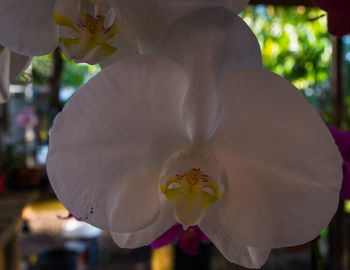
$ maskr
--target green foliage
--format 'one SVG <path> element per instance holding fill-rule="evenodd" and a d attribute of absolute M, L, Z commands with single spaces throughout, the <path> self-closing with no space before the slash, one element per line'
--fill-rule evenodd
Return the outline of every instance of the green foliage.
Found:
<path fill-rule="evenodd" d="M 61 81 L 62 86 L 68 86 L 78 88 L 94 75 L 100 71 L 100 67 L 96 65 L 94 66 L 83 64 L 77 64 L 73 62 L 68 60 L 62 55 L 64 63 L 64 66 Z M 32 71 L 33 81 L 34 87 L 41 86 L 48 84 L 49 79 L 52 75 L 54 67 L 53 58 L 52 53 L 44 56 L 34 57 L 32 63 Z"/>
<path fill-rule="evenodd" d="M 296 7 L 292 8 L 278 7 L 259 5 L 255 7 L 251 6 L 245 9 L 242 17 L 257 36 L 262 52 L 263 63 L 266 68 L 280 75 L 292 83 L 303 92 L 305 96 L 315 108 L 319 109 L 326 117 L 329 106 L 329 77 L 332 49 L 327 29 L 327 25 L 326 16 L 319 18 L 324 12 L 315 8 Z"/>
<path fill-rule="evenodd" d="M 77 64 L 73 62 L 68 60 L 63 56 L 64 62 L 64 68 L 62 76 L 62 86 L 69 86 L 78 88 L 82 85 L 89 79 L 93 76 L 100 71 L 100 69 L 98 65 L 90 66 L 92 65 L 82 64 Z"/>
<path fill-rule="evenodd" d="M 343 80 L 345 91 L 345 101 L 347 120 L 347 124 L 349 128 L 350 126 L 350 35 L 347 36 L 343 38 L 344 56 L 344 67 L 343 65 L 344 71 L 344 82 Z"/>
<path fill-rule="evenodd" d="M 9 145 L 6 145 L 3 153 L 2 154 L 1 167 L 1 171 L 5 172 L 6 175 L 11 175 L 16 169 L 21 168 L 25 167 L 25 157 L 23 153 L 18 153 L 16 150 L 16 146 L 11 144 L 7 144 Z"/>
<path fill-rule="evenodd" d="M 33 83 L 34 87 L 44 85 L 48 83 L 48 79 L 52 76 L 53 70 L 53 63 L 52 54 L 47 55 L 34 57 L 33 56 L 32 65 L 32 71 Z"/>

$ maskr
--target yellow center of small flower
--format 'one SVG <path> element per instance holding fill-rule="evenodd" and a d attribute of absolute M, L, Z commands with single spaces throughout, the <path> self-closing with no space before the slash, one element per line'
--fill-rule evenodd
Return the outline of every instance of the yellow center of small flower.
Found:
<path fill-rule="evenodd" d="M 86 62 L 90 64 L 95 64 L 114 53 L 118 49 L 105 43 L 116 35 L 120 26 L 120 21 L 115 21 L 110 27 L 106 28 L 104 27 L 105 20 L 105 16 L 101 15 L 100 16 L 103 2 L 98 2 L 96 6 L 96 15 L 93 16 L 88 13 L 83 13 L 74 21 L 63 15 L 56 12 L 54 12 L 54 19 L 57 24 L 65 27 L 66 31 L 72 38 L 62 37 L 59 38 L 60 46 L 67 57 L 71 60 L 78 62 Z"/>
<path fill-rule="evenodd" d="M 218 182 L 202 172 L 201 168 L 195 167 L 190 170 L 181 174 L 171 175 L 167 180 L 165 185 L 161 185 L 161 191 L 172 204 L 174 208 L 175 219 L 186 228 L 189 226 L 198 225 L 205 213 L 208 207 L 215 203 L 216 201 L 221 200 L 222 194 L 218 189 Z"/>

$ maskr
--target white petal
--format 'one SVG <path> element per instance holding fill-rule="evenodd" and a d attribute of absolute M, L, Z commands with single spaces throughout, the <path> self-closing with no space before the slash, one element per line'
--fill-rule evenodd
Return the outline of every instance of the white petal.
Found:
<path fill-rule="evenodd" d="M 3 103 L 7 101 L 9 96 L 9 85 L 10 65 L 10 51 L 6 48 L 0 46 L 0 103 Z"/>
<path fill-rule="evenodd" d="M 184 109 L 184 122 L 186 130 L 192 141 L 200 142 L 208 140 L 216 130 L 220 113 L 220 103 L 217 90 L 223 76 L 234 69 L 252 66 L 261 66 L 261 55 L 258 42 L 255 36 L 243 20 L 233 14 L 229 10 L 221 8 L 212 8 L 194 12 L 178 20 L 169 30 L 164 37 L 155 38 L 148 44 L 147 37 L 137 37 L 140 42 L 140 51 L 147 54 L 158 55 L 171 58 L 179 62 L 184 65 L 191 78 L 191 83 L 189 91 L 186 97 Z M 117 59 L 118 51 L 115 56 L 108 60 L 102 65 L 105 65 Z M 143 22 L 144 25 L 148 23 Z"/>
<path fill-rule="evenodd" d="M 180 66 L 168 60 L 147 56 L 126 58 L 109 66 L 92 79 L 75 94 L 56 118 L 50 134 L 50 143 L 47 168 L 51 183 L 59 199 L 73 215 L 96 226 L 116 232 L 130 232 L 142 229 L 154 220 L 159 212 L 159 174 L 164 161 L 188 140 L 182 128 L 181 109 L 184 93 L 187 88 L 187 80 Z M 89 212 L 93 206 L 93 213 Z"/>
<path fill-rule="evenodd" d="M 195 12 L 183 18 L 174 24 L 168 32 L 160 46 L 149 52 L 151 53 L 170 57 L 184 65 L 191 78 L 191 84 L 190 89 L 185 101 L 184 112 L 184 117 L 186 129 L 189 135 L 193 141 L 206 141 L 210 138 L 217 128 L 221 105 L 218 95 L 218 90 L 223 77 L 228 73 L 235 69 L 254 66 L 261 67 L 261 56 L 258 41 L 253 33 L 241 18 L 233 14 L 230 10 L 222 8 L 210 8 Z"/>
<path fill-rule="evenodd" d="M 176 223 L 174 219 L 173 209 L 171 205 L 163 195 L 161 198 L 161 208 L 160 213 L 155 221 L 143 229 L 135 232 L 129 233 L 112 233 L 113 239 L 118 246 L 122 248 L 135 248 L 151 244 L 151 243 Z"/>
<path fill-rule="evenodd" d="M 71 20 L 75 22 L 75 21 L 80 15 L 81 0 L 55 0 L 54 12 L 58 14 L 62 15 Z"/>
<path fill-rule="evenodd" d="M 213 151 L 226 171 L 228 179 L 227 195 L 220 213 L 220 222 L 225 231 L 233 237 L 248 245 L 263 248 L 274 248 L 301 244 L 315 238 L 327 225 L 337 209 L 339 193 L 342 177 L 342 161 L 338 150 L 330 133 L 320 118 L 295 87 L 275 74 L 263 69 L 252 68 L 232 72 L 225 80 L 222 87 L 223 111 L 222 122 L 212 140 Z"/>
<path fill-rule="evenodd" d="M 270 249 L 257 248 L 249 246 L 236 239 L 226 232 L 225 230 L 218 221 L 219 217 L 220 208 L 223 202 L 221 201 L 208 208 L 206 213 L 199 226 L 204 233 L 213 243 L 225 257 L 229 261 L 248 268 L 259 268 L 266 262 L 268 258 L 270 253 Z"/>
<path fill-rule="evenodd" d="M 228 0 L 220 0 L 214 1 L 210 0 L 190 1 L 182 1 L 176 0 L 164 1 L 156 0 L 148 1 L 143 0 L 139 1 L 125 1 L 121 2 L 115 1 L 110 1 L 114 10 L 120 10 L 121 22 L 120 32 L 110 44 L 110 45 L 118 47 L 118 51 L 106 60 L 102 62 L 102 68 L 117 60 L 129 55 L 138 54 L 142 54 L 161 55 L 169 57 L 169 51 L 164 52 L 164 40 L 166 35 L 175 23 L 184 17 L 190 16 L 195 11 L 212 7 L 223 7 L 231 10 L 232 3 Z M 183 34 L 180 39 L 181 45 L 188 44 L 187 39 L 185 43 Z"/>
<path fill-rule="evenodd" d="M 237 14 L 241 12 L 245 7 L 248 4 L 249 0 L 232 0 L 232 5 L 233 11 Z"/>
<path fill-rule="evenodd" d="M 186 131 L 191 140 L 195 143 L 202 143 L 208 141 L 215 131 L 219 122 L 221 103 L 219 97 L 218 86 L 211 79 L 205 78 L 191 78 L 195 80 L 192 81 L 184 102 L 183 120 Z"/>
<path fill-rule="evenodd" d="M 32 59 L 31 57 L 26 56 L 11 52 L 10 59 L 10 78 L 11 82 L 15 82 L 16 78 L 24 72 L 30 64 Z"/>
<path fill-rule="evenodd" d="M 164 36 L 168 31 L 170 26 L 184 16 L 188 15 L 197 10 L 212 7 L 220 7 L 231 8 L 232 4 L 231 0 L 206 0 L 194 1 L 172 0 L 142 0 L 138 1 L 119 1 L 121 12 L 130 27 L 129 31 L 137 38 L 138 46 L 141 53 L 147 53 L 147 51 L 154 49 L 154 44 L 159 44 L 162 40 Z M 117 5 L 117 1 L 112 1 L 110 5 Z"/>
<path fill-rule="evenodd" d="M 262 66 L 259 44 L 255 36 L 242 19 L 233 14 L 231 10 L 219 6 L 217 2 L 212 2 L 214 7 L 199 9 L 197 5 L 190 13 L 173 20 L 168 30 L 163 29 L 153 33 L 150 38 L 139 31 L 137 37 L 139 41 L 139 48 L 142 53 L 172 58 L 184 65 L 191 78 L 191 85 L 185 101 L 184 112 L 185 127 L 192 141 L 205 141 L 209 139 L 217 128 L 220 111 L 220 104 L 217 92 L 223 77 L 228 73 L 235 69 L 247 67 L 258 67 Z M 147 21 L 141 15 L 134 24 L 147 28 Z M 166 10 L 172 7 L 166 0 L 161 6 Z"/>
<path fill-rule="evenodd" d="M 163 34 L 148 40 L 148 36 L 143 37 L 138 36 L 141 52 L 146 54 L 161 55 L 172 58 L 187 67 L 189 71 L 196 74 L 204 79 L 206 75 L 217 76 L 217 81 L 220 81 L 223 76 L 234 69 L 246 67 L 262 67 L 260 47 L 256 37 L 245 22 L 239 16 L 232 14 L 231 10 L 220 7 L 212 7 L 193 12 L 186 16 L 180 18 Z"/>
<path fill-rule="evenodd" d="M 0 5 L 0 43 L 11 50 L 17 53 L 31 56 L 36 55 L 44 55 L 54 50 L 58 43 L 57 39 L 58 29 L 53 19 L 54 0 L 32 0 L 28 1 L 16 0 L 1 0 Z"/>

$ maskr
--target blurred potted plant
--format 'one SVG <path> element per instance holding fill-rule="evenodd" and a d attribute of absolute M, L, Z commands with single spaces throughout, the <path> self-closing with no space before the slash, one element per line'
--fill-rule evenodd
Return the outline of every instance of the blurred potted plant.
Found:
<path fill-rule="evenodd" d="M 1 167 L 3 172 L 5 173 L 6 182 L 6 186 L 10 188 L 18 189 L 36 187 L 39 185 L 42 179 L 43 175 L 42 169 L 35 167 L 35 160 L 34 156 L 35 152 L 35 133 L 34 129 L 38 122 L 34 107 L 27 107 L 16 115 L 14 119 L 14 124 L 24 130 L 23 140 L 19 143 L 13 144 L 8 144 L 5 148 L 3 155 Z"/>
<path fill-rule="evenodd" d="M 5 186 L 11 189 L 18 189 L 36 187 L 39 185 L 42 178 L 42 170 L 38 168 L 30 168 L 26 167 L 26 158 L 25 154 L 17 152 L 15 145 L 10 144 L 5 147 L 1 164 L 1 170 L 4 174 L 5 182 Z"/>
<path fill-rule="evenodd" d="M 27 168 L 31 168 L 35 166 L 34 150 L 35 148 L 35 132 L 34 128 L 38 125 L 39 121 L 35 111 L 35 107 L 29 106 L 21 111 L 15 116 L 14 121 L 15 125 L 16 125 L 24 130 L 24 135 L 23 137 L 24 141 L 23 145 L 24 147 L 24 151 L 26 159 L 26 166 Z"/>

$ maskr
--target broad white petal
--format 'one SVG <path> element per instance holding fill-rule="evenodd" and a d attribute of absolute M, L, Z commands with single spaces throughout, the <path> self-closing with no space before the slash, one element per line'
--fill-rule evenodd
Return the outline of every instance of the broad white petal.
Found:
<path fill-rule="evenodd" d="M 26 56 L 11 52 L 10 59 L 10 80 L 11 82 L 15 82 L 16 78 L 24 72 L 30 64 L 32 59 L 31 57 Z"/>
<path fill-rule="evenodd" d="M 135 232 L 129 233 L 116 233 L 112 232 L 112 237 L 115 242 L 119 247 L 124 248 L 136 248 L 142 246 L 148 245 L 150 244 L 161 235 L 176 223 L 174 219 L 173 209 L 171 205 L 164 196 L 161 196 L 161 208 L 160 213 L 155 221 L 143 229 Z"/>
<path fill-rule="evenodd" d="M 32 0 L 28 1 L 16 0 L 0 0 L 0 44 L 1 44 L 13 51 L 20 54 L 33 56 L 36 55 L 44 55 L 54 50 L 58 43 L 57 39 L 58 29 L 53 19 L 53 12 L 55 0 Z"/>
<path fill-rule="evenodd" d="M 162 1 L 160 0 L 154 0 L 150 1 L 143 0 L 139 1 L 109 1 L 114 10 L 120 10 L 121 22 L 120 32 L 110 44 L 114 46 L 118 47 L 118 51 L 113 55 L 104 61 L 102 61 L 102 68 L 113 62 L 132 54 L 141 54 L 162 55 L 166 57 L 171 57 L 168 49 L 164 50 L 164 45 L 165 37 L 174 24 L 184 17 L 191 16 L 191 14 L 199 10 L 217 7 L 231 9 L 232 3 L 228 0 L 218 0 L 214 1 L 210 0 L 191 1 L 171 0 Z M 182 34 L 179 40 L 182 48 L 189 42 L 185 40 Z M 201 23 L 205 23 L 204 19 Z"/>
<path fill-rule="evenodd" d="M 112 64 L 92 79 L 75 94 L 56 118 L 50 134 L 50 143 L 47 168 L 50 181 L 59 199 L 73 215 L 101 228 L 116 232 L 130 232 L 142 229 L 153 221 L 159 213 L 159 176 L 163 163 L 188 140 L 182 126 L 181 110 L 184 94 L 187 89 L 187 80 L 181 67 L 175 63 L 161 58 L 146 56 L 128 58 Z"/>
<path fill-rule="evenodd" d="M 219 219 L 220 207 L 222 207 L 222 201 L 219 202 L 209 207 L 206 213 L 199 226 L 204 233 L 213 243 L 224 256 L 228 260 L 233 263 L 249 268 L 259 268 L 266 262 L 268 258 L 270 253 L 270 249 L 259 248 L 251 247 L 236 239 L 229 234 L 225 230 L 218 221 Z"/>
<path fill-rule="evenodd" d="M 186 129 L 190 136 L 195 141 L 205 141 L 209 139 L 217 128 L 221 105 L 218 95 L 218 90 L 223 77 L 229 72 L 235 69 L 253 66 L 261 67 L 261 56 L 258 42 L 255 36 L 242 19 L 235 15 L 229 10 L 221 8 L 211 8 L 196 12 L 178 21 L 167 34 L 163 49 L 159 48 L 164 54 L 169 56 L 183 64 L 187 69 L 192 81 L 189 93 L 186 97 L 184 109 L 184 116 Z"/>
<path fill-rule="evenodd" d="M 232 0 L 232 5 L 233 11 L 237 14 L 241 12 L 246 6 L 248 4 L 249 0 Z"/>
<path fill-rule="evenodd" d="M 120 10 L 123 15 L 124 20 L 128 21 L 129 30 L 136 38 L 140 52 L 147 54 L 148 51 L 154 49 L 154 44 L 159 44 L 162 40 L 164 36 L 168 31 L 170 26 L 172 25 L 184 16 L 188 15 L 198 10 L 213 7 L 224 7 L 230 9 L 232 5 L 231 0 L 198 0 L 194 1 L 172 0 L 142 0 L 138 1 L 119 1 L 120 6 L 117 6 L 118 2 L 112 0 L 111 5 L 116 5 L 115 9 L 120 8 Z"/>
<path fill-rule="evenodd" d="M 222 122 L 212 140 L 213 152 L 226 171 L 228 179 L 227 194 L 221 211 L 219 221 L 226 232 L 246 244 L 254 247 L 269 248 L 297 245 L 314 239 L 329 222 L 337 208 L 342 177 L 342 159 L 331 135 L 320 118 L 295 87 L 277 75 L 266 70 L 255 68 L 249 68 L 233 72 L 227 76 L 222 85 L 223 114 Z"/>
<path fill-rule="evenodd" d="M 195 74 L 202 79 L 209 75 L 214 82 L 220 82 L 223 76 L 235 69 L 247 67 L 262 67 L 260 47 L 255 35 L 244 21 L 230 10 L 222 7 L 212 7 L 195 11 L 187 15 L 180 18 L 171 25 L 161 36 L 148 40 L 148 36 L 142 37 L 138 36 L 141 53 L 156 55 L 161 55 L 172 58 L 185 66 L 190 72 Z"/>
<path fill-rule="evenodd" d="M 6 48 L 0 46 L 0 103 L 3 103 L 7 101 L 9 96 L 9 86 L 10 66 L 10 51 Z"/>
<path fill-rule="evenodd" d="M 153 1 L 147 3 L 144 8 L 137 9 L 132 1 L 128 1 L 122 13 L 126 19 L 121 21 L 130 23 L 128 28 L 132 34 L 132 29 L 141 29 L 134 32 L 140 53 L 154 55 L 159 55 L 173 59 L 184 65 L 191 80 L 191 84 L 185 100 L 184 113 L 184 123 L 186 131 L 193 142 L 200 143 L 209 139 L 215 131 L 219 122 L 220 110 L 220 102 L 217 91 L 221 80 L 224 75 L 234 69 L 251 66 L 261 66 L 261 55 L 258 42 L 255 36 L 244 22 L 225 6 L 225 2 L 210 2 L 204 1 L 201 6 L 196 1 L 178 3 L 178 1 L 164 1 L 160 3 Z M 150 22 L 154 22 L 154 18 L 161 17 L 159 9 L 167 11 L 171 9 L 175 10 L 169 18 L 165 18 L 166 23 L 149 26 Z M 149 14 L 143 10 L 152 7 L 155 3 L 159 5 L 151 10 Z M 137 12 L 143 12 L 136 17 Z M 131 15 L 133 20 L 127 20 Z M 179 5 L 174 7 L 173 2 Z M 159 11 L 156 15 L 151 13 Z M 110 62 L 117 58 L 107 60 Z"/>

